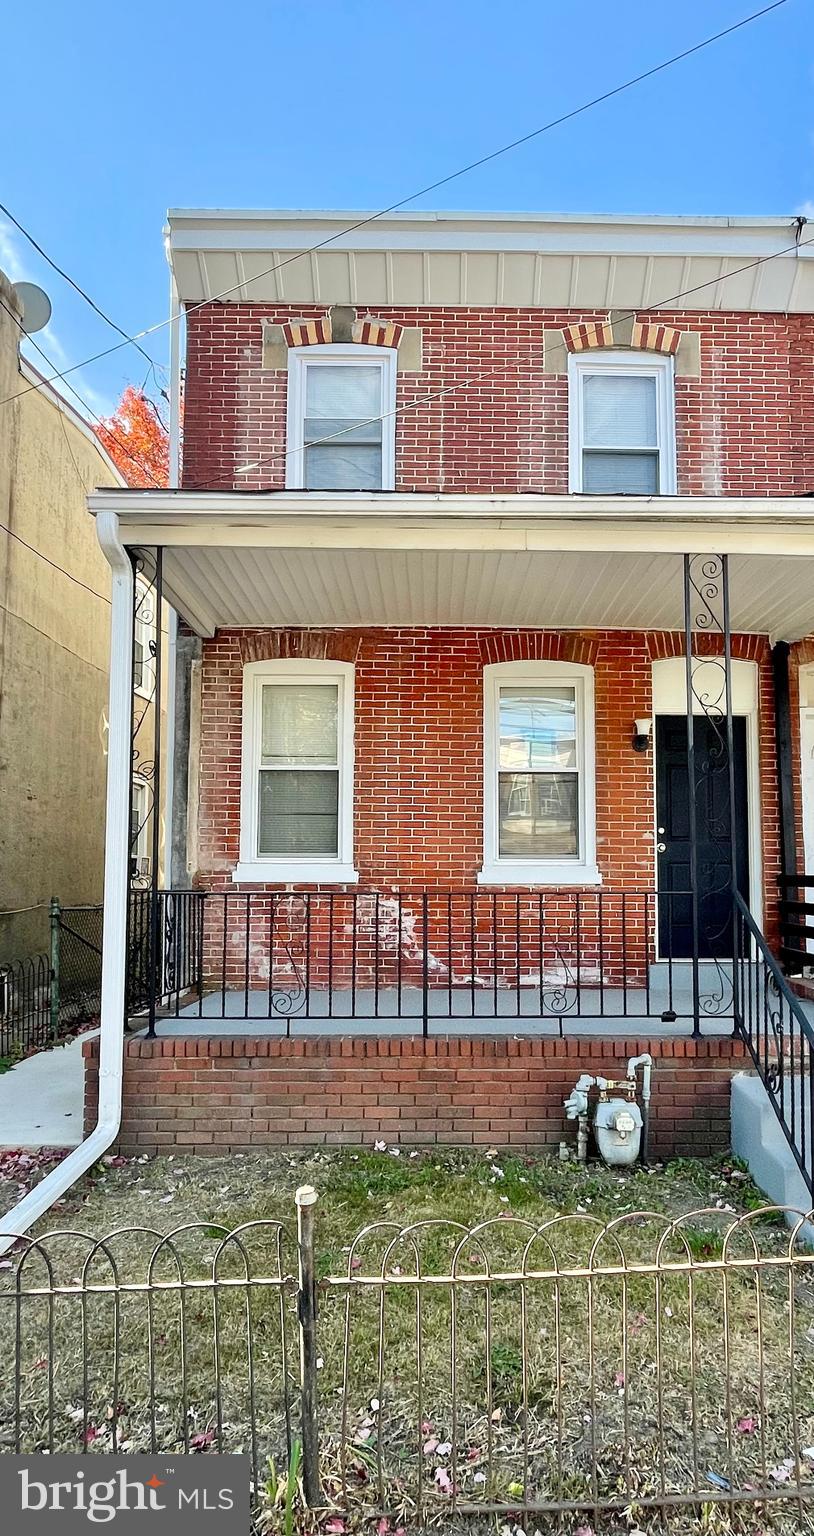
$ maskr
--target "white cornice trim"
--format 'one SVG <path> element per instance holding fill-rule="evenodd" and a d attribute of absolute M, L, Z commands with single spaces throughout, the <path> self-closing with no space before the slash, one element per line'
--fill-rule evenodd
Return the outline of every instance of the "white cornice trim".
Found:
<path fill-rule="evenodd" d="M 292 491 L 270 492 L 131 490 L 126 492 L 102 488 L 88 495 L 88 508 L 93 514 L 112 509 L 127 523 L 166 521 L 169 525 L 202 522 L 214 517 L 220 525 L 237 525 L 248 528 L 293 518 L 388 522 L 432 518 L 567 520 L 579 524 L 595 523 L 664 525 L 692 521 L 738 524 L 782 521 L 801 527 L 814 527 L 814 497 L 633 496 L 615 497 L 535 494 L 479 495 L 456 493 L 327 493 Z"/>
<path fill-rule="evenodd" d="M 361 303 L 374 307 L 520 307 L 561 309 L 648 308 L 662 304 L 673 308 L 784 312 L 814 310 L 814 244 L 795 244 L 800 223 L 793 217 L 716 217 L 403 211 L 381 217 L 365 211 L 173 209 L 168 215 L 164 241 L 183 304 L 212 301 L 301 304 Z M 769 268 L 752 269 L 751 263 L 772 258 Z M 679 287 L 686 293 L 685 301 L 672 300 Z M 305 253 L 309 259 L 292 263 L 291 256 Z"/>

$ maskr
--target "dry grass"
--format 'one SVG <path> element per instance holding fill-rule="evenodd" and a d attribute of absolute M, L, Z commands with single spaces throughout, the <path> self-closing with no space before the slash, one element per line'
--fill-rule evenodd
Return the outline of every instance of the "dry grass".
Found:
<path fill-rule="evenodd" d="M 726 1484 L 782 1487 L 785 1459 L 814 1444 L 814 1290 L 804 1271 L 790 1293 L 780 1273 L 701 1274 L 562 1281 L 558 1298 L 550 1280 L 526 1284 L 525 1373 L 518 1285 L 492 1286 L 486 1349 L 486 1293 L 477 1275 L 518 1265 L 529 1230 L 563 1212 L 573 1217 L 531 1252 L 532 1268 L 585 1263 L 599 1224 L 643 1209 L 654 1214 L 623 1229 L 627 1262 L 650 1260 L 667 1219 L 709 1207 L 687 1223 L 669 1253 L 714 1261 L 720 1256 L 722 1227 L 761 1200 L 740 1171 L 724 1164 L 682 1163 L 627 1175 L 530 1158 L 387 1150 L 204 1159 L 177 1157 L 102 1166 L 49 1222 L 97 1237 L 114 1229 L 151 1227 L 157 1234 L 198 1223 L 176 1244 L 188 1277 L 205 1274 L 222 1229 L 257 1221 L 294 1225 L 293 1191 L 307 1181 L 318 1188 L 318 1263 L 322 1277 L 347 1272 L 351 1239 L 367 1224 L 431 1222 L 418 1239 L 422 1273 L 447 1273 L 461 1235 L 453 1223 L 495 1222 L 479 1243 L 464 1242 L 458 1268 L 468 1279 L 456 1307 L 456 1404 L 453 1418 L 450 1294 L 446 1289 L 428 1291 L 421 1302 L 422 1372 L 416 1369 L 416 1287 L 389 1286 L 384 1313 L 384 1359 L 379 1371 L 379 1293 L 354 1289 L 348 1326 L 348 1385 L 342 1397 L 347 1302 L 336 1288 L 323 1291 L 319 1324 L 323 1472 L 327 1493 L 339 1499 L 343 1464 L 353 1526 L 381 1509 L 377 1484 L 380 1449 L 390 1530 L 415 1528 L 419 1496 L 430 1519 L 449 1524 L 446 1478 L 453 1479 L 462 1499 L 506 1503 L 548 1492 L 586 1504 L 585 1516 L 566 1516 L 561 1529 L 570 1533 L 591 1520 L 591 1498 L 623 1492 L 631 1513 L 612 1516 L 602 1529 L 706 1533 L 814 1530 L 806 1503 L 731 1516 L 725 1506 L 682 1512 L 663 1525 L 637 1501 L 660 1493 L 659 1463 L 668 1489 L 698 1482 L 714 1496 Z M 57 1301 L 51 1345 L 46 1301 L 27 1300 L 23 1429 L 27 1446 L 45 1445 L 52 1429 L 56 1449 L 71 1449 L 87 1437 L 94 1448 L 111 1448 L 113 1432 L 130 1449 L 175 1448 L 186 1436 L 206 1449 L 220 1433 L 224 1449 L 254 1450 L 282 1471 L 287 1461 L 278 1296 L 235 1289 L 221 1297 L 217 1317 L 219 1382 L 214 1369 L 215 1322 L 211 1292 L 161 1293 L 148 1307 L 144 1292 L 120 1299 L 119 1370 L 114 1378 L 114 1302 L 109 1296 Z M 124 1280 L 145 1276 L 149 1247 L 132 1231 L 109 1245 Z M 246 1239 L 253 1274 L 276 1273 L 276 1231 L 260 1226 Z M 49 1244 L 62 1278 L 75 1281 L 89 1245 L 68 1236 Z M 358 1247 L 354 1277 L 380 1272 L 390 1232 L 372 1232 Z M 788 1241 L 784 1227 L 758 1218 L 753 1227 L 763 1254 L 782 1253 Z M 416 1273 L 416 1246 L 408 1241 L 393 1247 L 386 1260 L 389 1275 Z M 10 1450 L 14 1421 L 7 1380 L 0 1399 L 0 1434 Z M 9 1360 L 14 1307 L 0 1304 L 0 1359 Z M 252 1441 L 246 1319 L 251 1321 L 257 1441 Z M 499 1531 L 506 1518 L 477 1516 L 468 1529 Z M 237 1278 L 243 1260 L 230 1249 L 218 1272 Z M 178 1362 L 182 1304 L 187 1344 L 184 1385 Z M 148 1330 L 152 1331 L 155 1414 L 150 1413 Z M 170 1279 L 176 1262 L 164 1250 L 154 1277 Z M 790 1333 L 794 1339 L 797 1401 L 790 1404 Z M 96 1257 L 90 1278 L 109 1278 L 110 1258 Z M 289 1325 L 288 1379 L 296 1377 L 294 1327 Z M 616 1265 L 619 1250 L 606 1238 L 599 1262 Z M 92 1346 L 87 1383 L 82 1375 L 83 1329 Z M 531 1516 L 527 1529 L 555 1530 L 556 1521 Z M 294 1246 L 289 1242 L 281 1267 L 294 1273 Z M 268 1517 L 274 1529 L 284 1521 L 282 1503 Z M 732 1251 L 754 1255 L 743 1235 Z M 723 1354 L 725 1310 L 731 1347 Z M 593 1332 L 586 1326 L 591 1291 Z M 693 1435 L 691 1377 L 696 1391 Z"/>

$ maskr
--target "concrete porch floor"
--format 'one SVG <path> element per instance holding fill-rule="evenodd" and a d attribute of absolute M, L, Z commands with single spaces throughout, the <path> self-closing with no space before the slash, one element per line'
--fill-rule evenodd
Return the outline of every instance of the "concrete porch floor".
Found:
<path fill-rule="evenodd" d="M 675 962 L 672 968 L 672 988 L 667 963 L 656 963 L 651 967 L 649 988 L 607 988 L 583 987 L 578 995 L 573 984 L 564 989 L 565 1002 L 559 1011 L 553 985 L 545 984 L 543 1013 L 540 1009 L 540 995 L 537 987 L 477 989 L 473 995 L 468 989 L 430 988 L 430 1035 L 557 1037 L 560 1033 L 606 1038 L 642 1035 L 677 1039 L 692 1034 L 692 971 L 689 962 Z M 313 988 L 309 995 L 307 1017 L 304 997 L 295 998 L 290 1012 L 284 1012 L 286 994 L 275 988 L 274 1005 L 270 1010 L 268 990 L 261 988 L 217 991 L 181 1008 L 179 1015 L 161 1017 L 156 1025 L 160 1036 L 225 1036 L 344 1035 L 411 1036 L 422 1030 L 422 991 L 404 987 L 400 1003 L 396 989 L 379 989 L 377 1010 L 373 989 L 358 988 L 354 1000 L 350 990 L 333 990 L 329 1015 L 327 992 Z M 701 965 L 702 1030 L 705 1035 L 726 1036 L 732 1033 L 731 969 L 706 962 Z M 678 1017 L 674 1022 L 661 1019 L 670 1002 Z M 143 1032 L 143 1019 L 132 1020 L 131 1029 Z M 805 1006 L 814 1020 L 814 1005 Z"/>

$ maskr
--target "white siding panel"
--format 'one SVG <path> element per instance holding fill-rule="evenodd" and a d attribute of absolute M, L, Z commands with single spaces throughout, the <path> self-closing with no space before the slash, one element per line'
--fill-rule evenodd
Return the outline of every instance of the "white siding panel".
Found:
<path fill-rule="evenodd" d="M 478 551 L 207 548 L 166 548 L 167 582 L 196 621 L 209 614 L 218 626 L 379 625 L 472 625 L 572 628 L 681 628 L 683 624 L 682 569 L 680 557 L 672 555 L 538 551 Z M 809 561 L 738 556 L 731 559 L 732 628 L 792 639 L 814 630 L 814 582 Z"/>
<path fill-rule="evenodd" d="M 478 253 L 465 253 L 466 273 L 466 287 L 462 297 L 465 304 L 472 307 L 483 306 L 495 306 L 498 289 L 498 273 L 499 259 L 496 253 Z"/>
<path fill-rule="evenodd" d="M 362 308 L 373 308 L 377 305 L 387 304 L 387 269 L 386 254 L 382 252 L 360 252 L 355 254 L 356 277 L 358 301 Z"/>
<path fill-rule="evenodd" d="M 647 269 L 647 258 L 643 256 L 629 256 L 625 255 L 614 258 L 614 267 L 608 302 L 609 307 L 620 308 L 636 308 L 641 302 Z"/>

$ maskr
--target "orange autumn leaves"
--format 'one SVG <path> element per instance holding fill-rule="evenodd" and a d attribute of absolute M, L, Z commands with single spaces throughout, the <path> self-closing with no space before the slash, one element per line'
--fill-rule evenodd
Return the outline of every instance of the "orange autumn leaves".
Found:
<path fill-rule="evenodd" d="M 95 430 L 101 444 L 114 462 L 129 486 L 136 488 L 151 488 L 167 486 L 169 473 L 169 441 L 167 429 L 156 405 L 139 389 L 131 385 L 126 388 L 113 415 L 100 421 Z"/>

